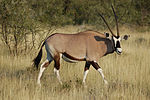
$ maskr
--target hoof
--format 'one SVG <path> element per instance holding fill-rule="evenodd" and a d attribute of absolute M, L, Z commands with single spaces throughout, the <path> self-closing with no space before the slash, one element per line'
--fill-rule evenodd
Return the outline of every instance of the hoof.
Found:
<path fill-rule="evenodd" d="M 108 83 L 105 79 L 104 82 L 107 86 L 108 84 Z"/>
<path fill-rule="evenodd" d="M 37 82 L 37 85 L 41 87 L 41 83 L 39 82 Z"/>

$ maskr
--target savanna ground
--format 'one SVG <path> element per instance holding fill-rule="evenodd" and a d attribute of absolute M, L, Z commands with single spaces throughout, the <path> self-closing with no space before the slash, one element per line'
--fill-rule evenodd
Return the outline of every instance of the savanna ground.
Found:
<path fill-rule="evenodd" d="M 38 51 L 36 51 L 26 55 L 20 55 L 16 57 L 9 55 L 8 50 L 0 43 L 1 50 L 0 51 L 0 99 L 3 100 L 149 100 L 150 98 L 150 32 L 146 31 L 142 32 L 135 29 L 122 27 L 120 30 L 121 34 L 130 34 L 130 37 L 128 41 L 122 41 L 122 45 L 123 51 L 122 55 L 118 55 L 115 53 L 104 57 L 99 60 L 99 63 L 103 70 L 105 76 L 109 83 L 108 86 L 104 84 L 102 79 L 98 72 L 93 68 L 91 66 L 86 82 L 86 86 L 82 86 L 83 71 L 85 62 L 81 62 L 72 64 L 73 63 L 67 63 L 62 60 L 61 65 L 60 74 L 64 85 L 60 85 L 53 71 L 53 61 L 47 69 L 43 75 L 41 80 L 42 84 L 41 88 L 36 84 L 38 72 L 32 66 L 32 59 L 36 56 Z M 59 32 L 63 32 L 67 33 L 71 32 L 74 33 L 78 32 L 80 28 L 75 26 L 66 26 L 55 31 Z M 44 55 L 42 62 L 46 56 Z M 101 32 L 105 32 L 100 30 L 99 30 Z M 43 49 L 44 53 L 45 55 L 45 51 Z"/>

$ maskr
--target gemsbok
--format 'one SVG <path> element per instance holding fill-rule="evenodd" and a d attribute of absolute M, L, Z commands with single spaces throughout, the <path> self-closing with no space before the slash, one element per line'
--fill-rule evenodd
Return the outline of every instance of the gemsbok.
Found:
<path fill-rule="evenodd" d="M 65 61 L 70 62 L 86 61 L 84 71 L 83 83 L 85 83 L 86 77 L 89 71 L 90 65 L 92 65 L 101 75 L 105 83 L 107 84 L 107 82 L 102 71 L 102 69 L 98 64 L 98 59 L 109 54 L 114 53 L 114 51 L 118 54 L 120 55 L 122 52 L 121 46 L 120 45 L 120 41 L 123 40 L 127 40 L 129 36 L 130 35 L 125 35 L 122 37 L 120 37 L 119 32 L 117 18 L 116 14 L 112 5 L 112 8 L 115 18 L 117 31 L 117 35 L 114 34 L 110 28 L 108 24 L 104 18 L 101 14 L 99 14 L 104 21 L 112 35 L 110 37 L 109 33 L 107 33 L 103 34 L 95 31 L 87 31 L 81 32 L 74 34 L 69 34 L 57 33 L 53 34 L 46 39 L 42 45 L 39 52 L 37 56 L 34 60 L 34 64 L 38 69 L 38 66 L 41 60 L 42 56 L 42 50 L 43 46 L 45 46 L 47 54 L 47 59 L 41 64 L 40 71 L 38 77 L 37 83 L 41 85 L 40 80 L 42 74 L 48 65 L 54 60 L 54 72 L 56 75 L 61 85 L 62 83 L 59 73 L 60 65 L 60 58 L 62 57 Z"/>

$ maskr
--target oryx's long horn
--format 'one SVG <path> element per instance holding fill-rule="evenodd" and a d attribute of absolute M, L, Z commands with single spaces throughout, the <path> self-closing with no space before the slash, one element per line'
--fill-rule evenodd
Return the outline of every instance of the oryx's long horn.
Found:
<path fill-rule="evenodd" d="M 117 35 L 118 37 L 119 35 L 119 30 L 118 25 L 117 16 L 114 9 L 113 5 L 111 5 L 115 18 L 116 23 Z"/>
<path fill-rule="evenodd" d="M 113 33 L 108 24 L 104 18 L 100 13 L 98 13 L 101 17 L 107 26 L 112 35 L 116 37 L 117 36 Z"/>

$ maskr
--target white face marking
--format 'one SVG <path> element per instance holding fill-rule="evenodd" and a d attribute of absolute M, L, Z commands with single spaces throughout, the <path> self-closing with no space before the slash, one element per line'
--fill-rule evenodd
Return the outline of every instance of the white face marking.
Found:
<path fill-rule="evenodd" d="M 122 51 L 122 48 L 118 48 L 115 50 L 119 53 L 123 52 Z"/>
<path fill-rule="evenodd" d="M 121 39 L 120 36 L 117 40 L 117 38 L 113 36 L 113 37 L 115 44 L 115 48 L 118 40 L 120 43 Z"/>
<path fill-rule="evenodd" d="M 121 37 L 118 38 L 118 39 L 115 37 L 113 37 L 114 42 L 117 54 L 121 54 L 122 52 L 122 48 L 121 48 L 119 43 L 119 47 L 117 47 L 118 45 L 117 46 L 118 41 L 120 44 L 121 39 Z"/>

